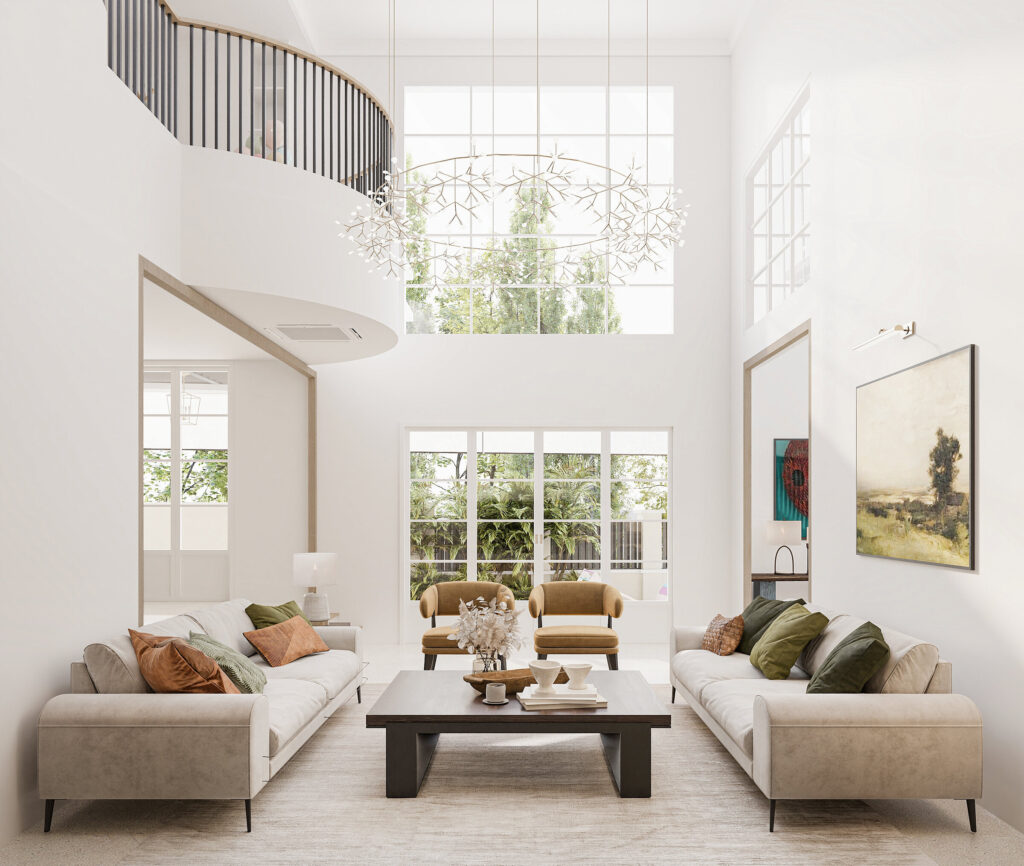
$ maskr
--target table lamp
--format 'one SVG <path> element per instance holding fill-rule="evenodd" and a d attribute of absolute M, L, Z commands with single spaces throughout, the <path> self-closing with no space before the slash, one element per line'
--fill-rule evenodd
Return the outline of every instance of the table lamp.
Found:
<path fill-rule="evenodd" d="M 296 553 L 293 557 L 293 584 L 300 586 L 305 586 L 307 590 L 303 600 L 303 612 L 310 621 L 325 622 L 330 619 L 329 603 L 326 593 L 318 590 L 336 583 L 338 566 L 338 555 L 334 553 Z"/>
<path fill-rule="evenodd" d="M 775 553 L 774 568 L 774 574 L 781 574 L 778 570 L 778 556 L 784 548 L 790 553 L 792 567 L 790 574 L 795 574 L 795 560 L 791 545 L 796 545 L 802 543 L 802 521 L 766 521 L 766 536 L 769 542 L 779 545 Z"/>

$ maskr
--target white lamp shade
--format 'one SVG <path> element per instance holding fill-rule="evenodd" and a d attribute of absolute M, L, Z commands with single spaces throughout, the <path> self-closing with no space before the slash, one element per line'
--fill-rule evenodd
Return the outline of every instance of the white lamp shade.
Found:
<path fill-rule="evenodd" d="M 320 587 L 332 585 L 338 581 L 338 553 L 295 553 L 293 557 L 293 583 L 298 586 L 310 587 L 308 586 Z"/>
<path fill-rule="evenodd" d="M 802 543 L 802 521 L 767 521 L 766 525 L 766 536 L 769 542 L 778 546 L 787 545 L 796 545 Z"/>

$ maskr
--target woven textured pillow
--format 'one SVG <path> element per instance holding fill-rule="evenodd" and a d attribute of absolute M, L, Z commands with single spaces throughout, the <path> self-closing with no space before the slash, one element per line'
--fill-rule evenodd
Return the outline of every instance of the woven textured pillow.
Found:
<path fill-rule="evenodd" d="M 328 651 L 328 647 L 308 622 L 301 616 L 294 616 L 284 622 L 244 633 L 245 637 L 271 667 L 278 667 L 312 654 Z"/>
<path fill-rule="evenodd" d="M 720 614 L 715 616 L 709 625 L 702 640 L 701 648 L 722 656 L 733 654 L 739 644 L 743 634 L 744 622 L 741 614 L 730 619 Z"/>
<path fill-rule="evenodd" d="M 236 650 L 218 641 L 206 634 L 191 632 L 188 643 L 214 660 L 242 693 L 249 694 L 261 694 L 266 684 L 266 675 L 252 660 Z"/>
<path fill-rule="evenodd" d="M 181 638 L 155 635 L 129 630 L 129 635 L 137 657 L 142 676 L 153 690 L 160 693 L 211 693 L 238 694 L 239 690 L 214 660 Z"/>

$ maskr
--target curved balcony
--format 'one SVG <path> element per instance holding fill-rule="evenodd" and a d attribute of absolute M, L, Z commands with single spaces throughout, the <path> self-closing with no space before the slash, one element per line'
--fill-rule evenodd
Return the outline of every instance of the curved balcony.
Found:
<path fill-rule="evenodd" d="M 334 361 L 384 352 L 396 344 L 402 321 L 401 292 L 356 257 L 351 257 L 337 236 L 339 220 L 382 184 L 393 150 L 393 122 L 370 90 L 340 70 L 307 53 L 260 36 L 209 23 L 179 18 L 163 0 L 107 0 L 107 64 L 185 149 L 182 164 L 182 279 L 219 299 L 256 328 L 268 328 L 283 321 L 289 306 L 270 302 L 266 295 L 303 302 L 292 307 L 295 316 L 335 310 L 335 324 L 360 336 L 327 357 Z"/>

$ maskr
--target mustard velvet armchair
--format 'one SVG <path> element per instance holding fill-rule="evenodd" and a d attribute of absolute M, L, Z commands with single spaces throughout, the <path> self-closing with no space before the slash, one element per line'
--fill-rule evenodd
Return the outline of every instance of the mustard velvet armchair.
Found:
<path fill-rule="evenodd" d="M 613 586 L 599 582 L 553 581 L 535 586 L 529 597 L 529 612 L 537 621 L 537 628 L 534 633 L 534 647 L 539 659 L 546 659 L 549 654 L 605 654 L 610 670 L 618 670 L 618 635 L 611 625 L 612 619 L 622 616 L 624 605 L 621 593 Z M 607 616 L 607 626 L 543 626 L 544 615 L 563 615 L 567 616 L 594 615 Z"/>
<path fill-rule="evenodd" d="M 424 633 L 422 640 L 422 652 L 424 656 L 424 670 L 435 670 L 438 655 L 457 654 L 467 655 L 469 650 L 458 647 L 457 641 L 447 639 L 455 630 L 455 626 L 437 626 L 436 616 L 458 616 L 460 601 L 468 602 L 482 597 L 486 603 L 496 598 L 498 603 L 505 602 L 509 609 L 514 608 L 515 600 L 512 591 L 502 584 L 482 581 L 451 581 L 431 585 L 421 595 L 419 606 L 422 617 L 431 619 L 431 628 Z M 502 669 L 507 669 L 507 659 L 500 657 Z"/>

